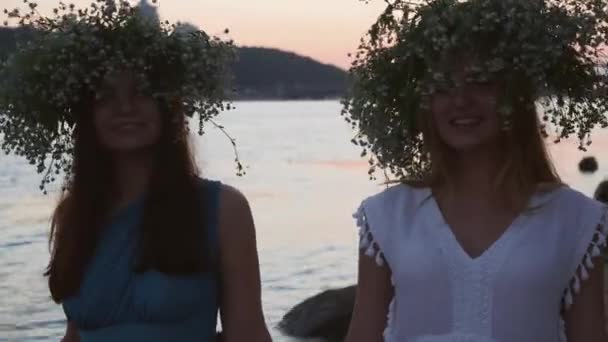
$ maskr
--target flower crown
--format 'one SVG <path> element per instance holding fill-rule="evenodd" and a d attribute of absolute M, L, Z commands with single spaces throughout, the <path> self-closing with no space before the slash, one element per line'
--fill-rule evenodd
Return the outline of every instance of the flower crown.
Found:
<path fill-rule="evenodd" d="M 136 77 L 139 90 L 153 97 L 162 105 L 178 104 L 184 114 L 190 117 L 199 116 L 199 134 L 203 134 L 203 124 L 211 120 L 223 110 L 232 109 L 227 99 L 229 75 L 228 67 L 235 55 L 232 41 L 225 41 L 217 37 L 211 37 L 202 31 L 162 22 L 144 16 L 127 1 L 97 0 L 85 9 L 76 9 L 74 5 L 59 4 L 52 17 L 41 16 L 37 10 L 37 4 L 23 0 L 29 7 L 27 12 L 3 10 L 8 17 L 5 25 L 14 20 L 32 37 L 20 43 L 16 51 L 0 66 L 0 135 L 3 151 L 28 158 L 29 163 L 37 166 L 39 173 L 45 172 L 41 187 L 55 179 L 61 172 L 70 173 L 73 148 L 72 133 L 84 100 L 94 100 L 101 95 L 101 82 L 105 75 L 116 70 L 128 70 Z M 237 155 L 237 167 L 242 171 Z"/>
<path fill-rule="evenodd" d="M 505 129 L 509 129 L 510 117 L 531 99 L 543 106 L 543 132 L 548 136 L 546 129 L 554 129 L 560 139 L 575 134 L 579 139 L 581 150 L 591 143 L 590 135 L 594 127 L 608 127 L 608 79 L 604 50 L 608 36 L 608 0 L 430 0 L 416 3 L 404 0 L 387 1 L 389 5 L 362 41 L 350 70 L 353 81 L 349 94 L 343 101 L 343 116 L 358 132 L 353 142 L 363 148 L 363 156 L 370 156 L 370 177 L 379 168 L 400 178 L 420 178 L 429 170 L 430 160 L 416 119 L 428 111 L 430 98 L 435 92 L 455 86 L 445 66 L 464 56 L 475 62 L 466 68 L 467 82 L 498 81 L 505 91 L 500 94 L 498 111 L 504 119 Z"/>

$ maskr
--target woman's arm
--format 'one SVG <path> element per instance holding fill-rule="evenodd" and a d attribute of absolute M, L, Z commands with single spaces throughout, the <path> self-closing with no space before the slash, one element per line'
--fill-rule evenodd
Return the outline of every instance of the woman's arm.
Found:
<path fill-rule="evenodd" d="M 390 303 L 393 297 L 394 291 L 391 282 L 391 272 L 388 266 L 378 266 L 373 259 L 361 253 L 359 257 L 359 271 L 356 300 L 353 315 L 348 333 L 345 342 L 379 342 L 384 341 L 383 334 L 387 324 L 387 317 Z"/>
<path fill-rule="evenodd" d="M 80 340 L 77 329 L 73 322 L 68 321 L 67 323 L 66 330 L 65 334 L 61 341 L 62 342 L 79 342 Z"/>
<path fill-rule="evenodd" d="M 582 282 L 580 292 L 576 297 L 573 304 L 565 313 L 565 318 L 567 338 L 569 342 L 604 342 L 608 341 L 606 326 L 604 302 L 604 261 L 602 255 L 593 261 L 595 267 L 591 270 L 587 281 Z"/>
<path fill-rule="evenodd" d="M 256 243 L 255 228 L 250 208 L 248 202 L 244 196 L 234 188 L 224 186 L 222 190 L 220 206 L 219 240 L 220 270 L 222 283 L 220 304 L 220 308 L 224 342 L 240 342 L 244 341 L 259 342 L 270 342 L 271 338 L 266 326 L 262 308 L 259 264 Z"/>

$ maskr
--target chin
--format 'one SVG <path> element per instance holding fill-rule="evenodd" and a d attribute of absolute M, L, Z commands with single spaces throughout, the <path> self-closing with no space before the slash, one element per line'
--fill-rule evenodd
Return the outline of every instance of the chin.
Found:
<path fill-rule="evenodd" d="M 148 143 L 136 140 L 126 141 L 114 141 L 106 145 L 106 149 L 112 153 L 118 153 L 123 154 L 134 153 L 147 150 L 153 145 Z"/>
<path fill-rule="evenodd" d="M 108 148 L 108 150 L 112 153 L 126 154 L 135 153 L 149 150 L 149 146 L 143 145 L 144 146 L 136 145 L 129 145 L 127 146 L 113 146 Z"/>
<path fill-rule="evenodd" d="M 452 141 L 446 142 L 447 147 L 454 152 L 459 153 L 464 153 L 477 151 L 489 146 L 487 142 L 476 140 L 468 140 L 470 141 L 462 140 L 457 141 Z"/>
<path fill-rule="evenodd" d="M 459 153 L 463 153 L 479 151 L 488 149 L 496 146 L 496 141 L 492 139 L 478 139 L 455 139 L 444 141 L 447 147 L 454 152 Z"/>

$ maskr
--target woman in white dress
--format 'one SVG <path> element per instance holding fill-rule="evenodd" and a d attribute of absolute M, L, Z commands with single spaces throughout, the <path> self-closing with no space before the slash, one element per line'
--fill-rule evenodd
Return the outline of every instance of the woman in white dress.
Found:
<path fill-rule="evenodd" d="M 603 205 L 564 185 L 556 173 L 545 148 L 540 121 L 532 93 L 512 103 L 512 112 L 507 126 L 498 108 L 508 84 L 504 78 L 470 82 L 470 69 L 485 62 L 484 57 L 464 48 L 444 53 L 438 64 L 454 83 L 430 96 L 428 110 L 418 114 L 417 121 L 430 167 L 418 177 L 413 177 L 364 200 L 355 215 L 361 235 L 357 299 L 346 342 L 607 342 L 603 296 L 604 262 L 600 252 L 605 248 L 608 229 L 605 223 L 606 209 Z M 359 124 L 370 145 L 380 146 L 380 141 L 369 138 L 373 131 Z"/>

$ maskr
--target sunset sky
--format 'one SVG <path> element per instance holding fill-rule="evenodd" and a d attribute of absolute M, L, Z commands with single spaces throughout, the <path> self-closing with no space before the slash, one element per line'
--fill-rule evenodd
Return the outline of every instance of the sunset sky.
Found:
<path fill-rule="evenodd" d="M 374 0 L 368 5 L 359 0 L 158 0 L 159 12 L 162 18 L 172 21 L 186 21 L 198 26 L 211 34 L 219 34 L 226 28 L 230 29 L 230 37 L 240 45 L 272 47 L 295 52 L 328 63 L 347 68 L 350 63 L 347 53 L 355 51 L 361 37 L 382 11 L 385 3 L 381 0 Z M 48 13 L 60 1 L 56 0 L 37 0 L 41 12 Z M 23 0 L 0 0 L 0 7 L 12 9 L 18 6 L 24 8 Z M 67 3 L 73 3 L 82 8 L 90 4 L 92 0 L 63 0 Z"/>

